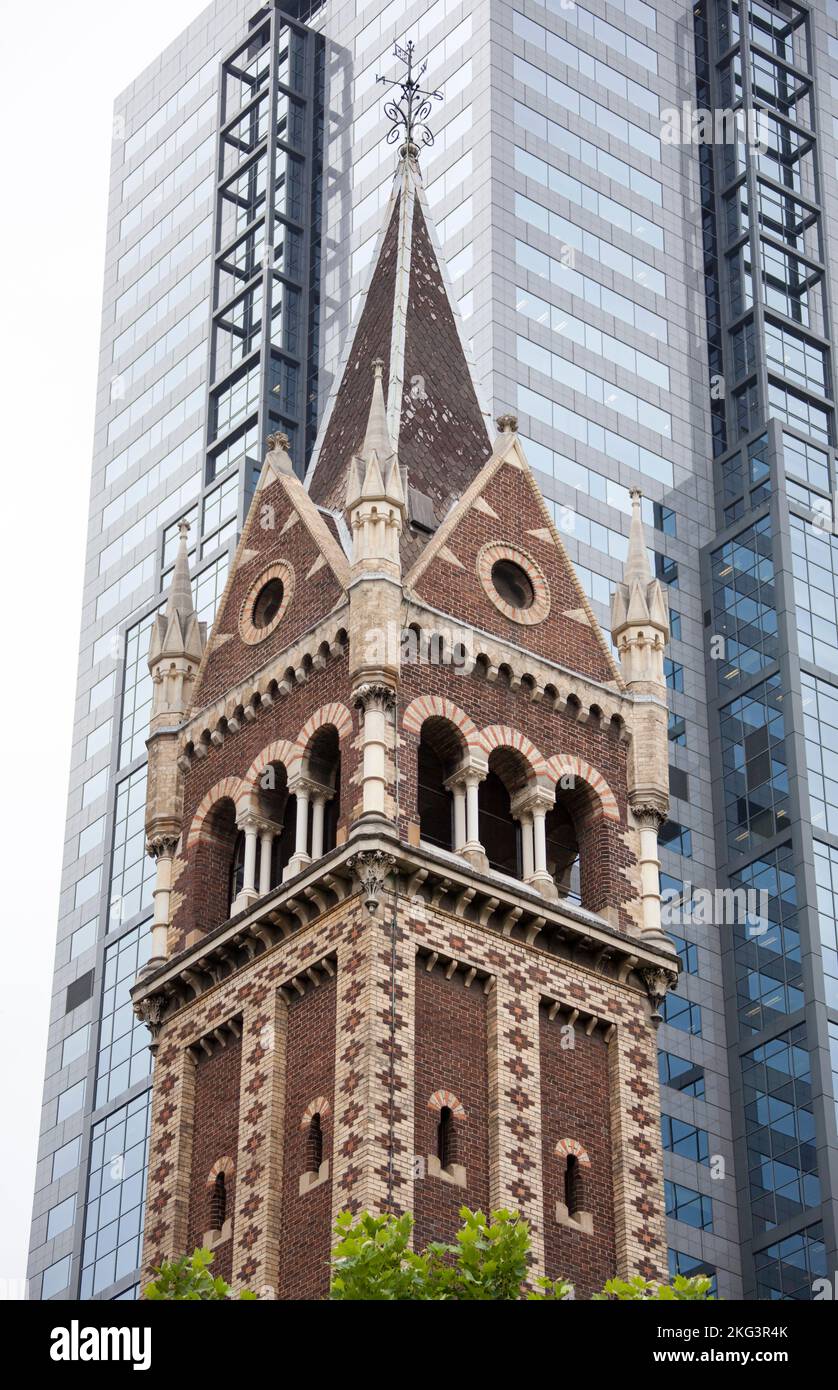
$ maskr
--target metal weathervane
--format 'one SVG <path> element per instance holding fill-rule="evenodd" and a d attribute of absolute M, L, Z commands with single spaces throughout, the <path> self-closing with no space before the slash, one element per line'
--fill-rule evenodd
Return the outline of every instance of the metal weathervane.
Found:
<path fill-rule="evenodd" d="M 414 71 L 414 44 L 409 40 L 406 46 L 394 45 L 394 54 L 406 67 L 407 71 L 401 80 L 377 76 L 375 81 L 400 90 L 400 97 L 387 100 L 384 106 L 385 115 L 393 123 L 387 135 L 387 142 L 392 144 L 404 138 L 403 153 L 418 154 L 419 146 L 431 146 L 434 142 L 433 134 L 427 124 L 434 100 L 442 101 L 442 93 L 438 90 L 431 91 L 423 89 L 419 85 L 427 67 L 426 60 Z"/>

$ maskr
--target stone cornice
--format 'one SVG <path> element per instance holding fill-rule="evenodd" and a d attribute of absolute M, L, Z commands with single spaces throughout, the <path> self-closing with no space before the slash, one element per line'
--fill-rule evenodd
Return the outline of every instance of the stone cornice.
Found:
<path fill-rule="evenodd" d="M 296 642 L 210 704 L 190 716 L 179 729 L 183 757 L 202 756 L 214 746 L 221 746 L 228 734 L 238 733 L 241 723 L 235 712 L 241 711 L 241 717 L 248 721 L 257 717 L 262 708 L 269 708 L 296 685 L 303 684 L 332 660 L 340 659 L 346 651 L 349 614 L 348 601 L 344 600 L 327 616 L 310 629 Z"/>
<path fill-rule="evenodd" d="M 160 996 L 163 1003 L 154 1006 L 161 1020 L 238 973 L 253 958 L 328 915 L 348 899 L 361 896 L 367 910 L 386 914 L 386 906 L 371 907 L 371 899 L 387 896 L 380 884 L 373 895 L 358 870 L 359 863 L 385 865 L 400 897 L 417 912 L 430 907 L 551 956 L 573 960 L 576 965 L 645 991 L 648 980 L 677 982 L 678 957 L 615 929 L 605 920 L 573 904 L 547 900 L 526 885 L 490 873 L 479 873 L 458 856 L 424 847 L 412 847 L 377 828 L 371 832 L 353 834 L 347 842 L 245 910 L 137 981 L 131 993 L 136 1011 L 146 1008 L 144 1000 Z"/>
<path fill-rule="evenodd" d="M 488 661 L 488 679 L 495 679 L 501 666 L 507 666 L 512 673 L 513 688 L 524 689 L 523 679 L 528 677 L 535 683 L 531 689 L 531 699 L 543 700 L 548 687 L 553 687 L 560 697 L 572 696 L 579 700 L 583 711 L 594 705 L 601 709 L 606 719 L 616 715 L 626 721 L 630 720 L 632 707 L 639 701 L 631 692 L 619 689 L 615 684 L 598 681 L 536 654 L 524 646 L 487 632 L 440 610 L 411 594 L 405 597 L 405 615 L 403 627 L 408 628 L 414 620 L 421 626 L 430 626 L 422 620 L 427 616 L 434 620 L 433 630 L 450 631 L 457 639 L 468 634 L 473 636 L 472 657 Z M 661 704 L 665 708 L 665 701 L 655 701 L 653 696 L 643 695 L 644 701 Z"/>

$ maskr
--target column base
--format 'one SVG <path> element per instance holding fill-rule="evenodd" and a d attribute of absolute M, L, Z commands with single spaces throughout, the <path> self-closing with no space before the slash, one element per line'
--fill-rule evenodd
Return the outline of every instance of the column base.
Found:
<path fill-rule="evenodd" d="M 535 873 L 524 881 L 538 892 L 544 897 L 554 901 L 559 897 L 558 890 L 554 881 L 546 871 L 539 873 Z"/>
<path fill-rule="evenodd" d="M 657 949 L 662 950 L 671 955 L 678 955 L 673 941 L 660 926 L 649 929 L 644 928 L 640 933 L 640 937 L 643 942 Z"/>
<path fill-rule="evenodd" d="M 231 905 L 230 916 L 233 917 L 250 907 L 254 902 L 258 901 L 260 896 L 257 890 L 242 890 L 236 897 Z"/>
<path fill-rule="evenodd" d="M 365 811 L 352 823 L 349 832 L 350 839 L 363 835 L 379 832 L 388 834 L 392 836 L 396 823 L 382 811 Z"/>
<path fill-rule="evenodd" d="M 284 869 L 282 879 L 283 883 L 288 881 L 300 873 L 312 862 L 311 857 L 307 854 L 294 854 Z"/>
<path fill-rule="evenodd" d="M 152 974 L 158 969 L 166 965 L 168 961 L 168 957 L 164 956 L 153 956 L 138 970 L 137 979 L 139 981 Z"/>
<path fill-rule="evenodd" d="M 489 871 L 489 860 L 484 848 L 477 842 L 467 842 L 462 848 L 457 851 L 471 866 L 480 871 L 485 872 Z"/>

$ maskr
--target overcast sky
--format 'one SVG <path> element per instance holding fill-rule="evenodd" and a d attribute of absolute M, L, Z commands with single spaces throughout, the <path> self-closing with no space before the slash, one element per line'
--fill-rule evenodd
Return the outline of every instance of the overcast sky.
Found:
<path fill-rule="evenodd" d="M 3 275 L 0 395 L 3 498 L 0 556 L 4 629 L 0 716 L 0 764 L 3 780 L 0 833 L 4 859 L 0 1014 L 0 1297 L 23 1296 L 14 1283 L 25 1275 L 61 868 L 77 659 L 99 339 L 113 100 L 205 7 L 199 0 L 145 0 L 141 6 L 114 4 L 112 0 L 45 0 L 37 7 L 0 0 L 3 42 L 0 48 L 0 107 L 3 135 L 3 206 L 0 229 Z"/>

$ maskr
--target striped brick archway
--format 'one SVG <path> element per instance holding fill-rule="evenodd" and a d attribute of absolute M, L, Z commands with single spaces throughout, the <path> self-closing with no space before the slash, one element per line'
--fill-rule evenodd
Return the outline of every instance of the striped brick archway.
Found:
<path fill-rule="evenodd" d="M 239 778 L 229 776 L 222 779 L 211 788 L 202 799 L 192 818 L 186 842 L 188 848 L 194 846 L 200 838 L 206 821 L 214 808 L 221 800 L 230 799 L 238 810 L 242 796 L 242 784 Z"/>
<path fill-rule="evenodd" d="M 546 765 L 547 772 L 552 782 L 557 785 L 567 778 L 570 786 L 580 781 L 589 789 L 595 800 L 594 814 L 619 823 L 621 819 L 616 797 L 603 776 L 587 762 L 578 756 L 569 754 L 555 754 L 548 759 Z"/>
<path fill-rule="evenodd" d="M 480 737 L 477 727 L 471 718 L 462 709 L 446 698 L 435 695 L 425 695 L 414 698 L 405 710 L 402 721 L 403 727 L 420 737 L 423 724 L 428 720 L 434 718 L 446 719 L 455 726 L 462 737 L 468 749 L 477 750 L 481 748 Z"/>

